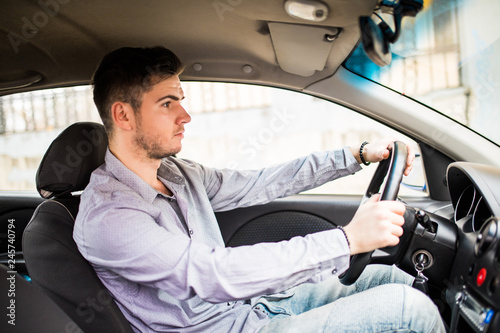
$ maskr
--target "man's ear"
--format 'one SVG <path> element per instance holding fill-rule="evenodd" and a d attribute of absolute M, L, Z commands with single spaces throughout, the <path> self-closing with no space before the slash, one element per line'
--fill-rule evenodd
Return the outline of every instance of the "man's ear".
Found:
<path fill-rule="evenodd" d="M 135 115 L 133 109 L 130 104 L 122 102 L 114 102 L 111 107 L 111 115 L 114 123 L 116 127 L 126 131 L 131 130 L 135 127 Z"/>

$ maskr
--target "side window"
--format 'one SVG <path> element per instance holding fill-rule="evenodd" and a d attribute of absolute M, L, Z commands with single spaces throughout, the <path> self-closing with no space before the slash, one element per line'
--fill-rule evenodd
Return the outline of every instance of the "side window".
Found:
<path fill-rule="evenodd" d="M 358 145 L 365 140 L 372 142 L 378 139 L 389 136 L 403 139 L 418 148 L 412 140 L 373 120 L 334 103 L 300 93 L 275 88 L 223 83 L 208 83 L 185 82 L 183 88 L 187 97 L 185 107 L 192 114 L 192 121 L 187 126 L 182 151 L 178 156 L 195 160 L 209 166 L 220 168 L 259 168 L 305 155 L 313 151 L 321 151 L 339 148 L 349 145 Z M 308 192 L 319 194 L 364 194 L 377 165 L 371 165 L 358 173 L 329 183 Z M 421 166 L 416 164 L 409 180 L 403 181 L 414 186 L 401 186 L 400 195 L 422 196 L 427 195 L 423 190 L 425 182 Z M 210 93 L 201 91 L 208 88 Z"/>
<path fill-rule="evenodd" d="M 408 142 L 412 142 L 384 125 L 336 104 L 300 93 L 274 88 L 239 84 L 217 83 L 183 82 L 186 98 L 184 106 L 192 116 L 192 121 L 187 126 L 180 157 L 192 159 L 209 166 L 221 168 L 254 169 L 306 155 L 313 151 L 323 151 L 350 145 L 358 145 L 365 140 L 372 142 L 382 137 L 391 136 L 404 138 Z M 0 190 L 15 191 L 19 190 L 36 191 L 35 174 L 42 157 L 50 143 L 64 128 L 77 121 L 101 121 L 94 106 L 90 87 L 85 86 L 32 92 L 0 97 Z M 354 175 L 331 182 L 308 192 L 323 194 L 363 194 L 376 167 L 372 165 Z M 424 187 L 425 181 L 420 165 L 415 165 L 411 179 L 404 181 L 417 187 Z M 403 186 L 400 193 L 404 195 L 426 195 L 426 193 Z"/>
<path fill-rule="evenodd" d="M 43 90 L 0 97 L 0 191 L 36 191 L 35 175 L 40 162 L 46 150 L 54 138 L 65 128 L 74 122 L 83 121 L 101 122 L 93 103 L 91 89 L 87 86 L 77 87 Z"/>

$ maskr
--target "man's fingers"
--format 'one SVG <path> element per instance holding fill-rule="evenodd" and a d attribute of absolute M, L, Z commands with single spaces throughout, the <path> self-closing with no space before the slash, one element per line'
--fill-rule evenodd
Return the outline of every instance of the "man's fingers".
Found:
<path fill-rule="evenodd" d="M 415 160 L 415 154 L 414 150 L 412 146 L 407 144 L 408 151 L 407 162 L 407 166 L 404 172 L 404 173 L 407 177 L 410 173 L 413 167 L 413 164 Z"/>
<path fill-rule="evenodd" d="M 404 215 L 406 208 L 404 204 L 400 202 L 391 200 L 383 200 L 379 202 L 379 203 L 383 209 L 388 209 L 393 212 L 399 215 Z"/>
<path fill-rule="evenodd" d="M 388 238 L 387 245 L 388 246 L 394 246 L 398 244 L 400 240 L 399 237 L 392 235 Z"/>
<path fill-rule="evenodd" d="M 400 226 L 393 225 L 392 227 L 391 234 L 396 236 L 399 237 L 403 235 L 403 228 Z"/>

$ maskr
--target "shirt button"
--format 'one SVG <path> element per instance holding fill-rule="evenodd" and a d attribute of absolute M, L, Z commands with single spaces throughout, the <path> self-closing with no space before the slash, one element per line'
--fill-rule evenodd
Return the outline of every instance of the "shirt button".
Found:
<path fill-rule="evenodd" d="M 337 273 L 337 269 L 335 267 L 332 271 L 333 274 L 336 274 Z"/>
<path fill-rule="evenodd" d="M 191 235 L 195 234 L 194 233 L 194 232 L 191 228 L 189 231 L 190 236 Z"/>

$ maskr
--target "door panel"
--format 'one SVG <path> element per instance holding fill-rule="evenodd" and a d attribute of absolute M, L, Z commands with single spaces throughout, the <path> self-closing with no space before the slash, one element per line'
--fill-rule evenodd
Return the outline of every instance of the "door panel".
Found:
<path fill-rule="evenodd" d="M 236 209 L 231 211 L 216 213 L 223 238 L 227 246 L 233 246 L 248 245 L 264 241 L 268 242 L 285 240 L 298 235 L 303 236 L 310 233 L 334 228 L 339 225 L 346 226 L 354 216 L 363 196 L 349 195 L 306 195 L 302 194 L 276 200 L 268 204 Z M 434 211 L 442 207 L 445 203 L 422 197 L 404 198 L 404 202 L 413 207 Z"/>
<path fill-rule="evenodd" d="M 288 239 L 297 235 L 305 235 L 309 233 L 333 228 L 339 225 L 346 225 L 352 218 L 361 200 L 361 196 L 296 195 L 286 198 L 276 200 L 268 204 L 236 209 L 231 211 L 216 213 L 219 224 L 225 243 L 229 246 L 247 245 L 262 241 L 278 241 Z"/>

